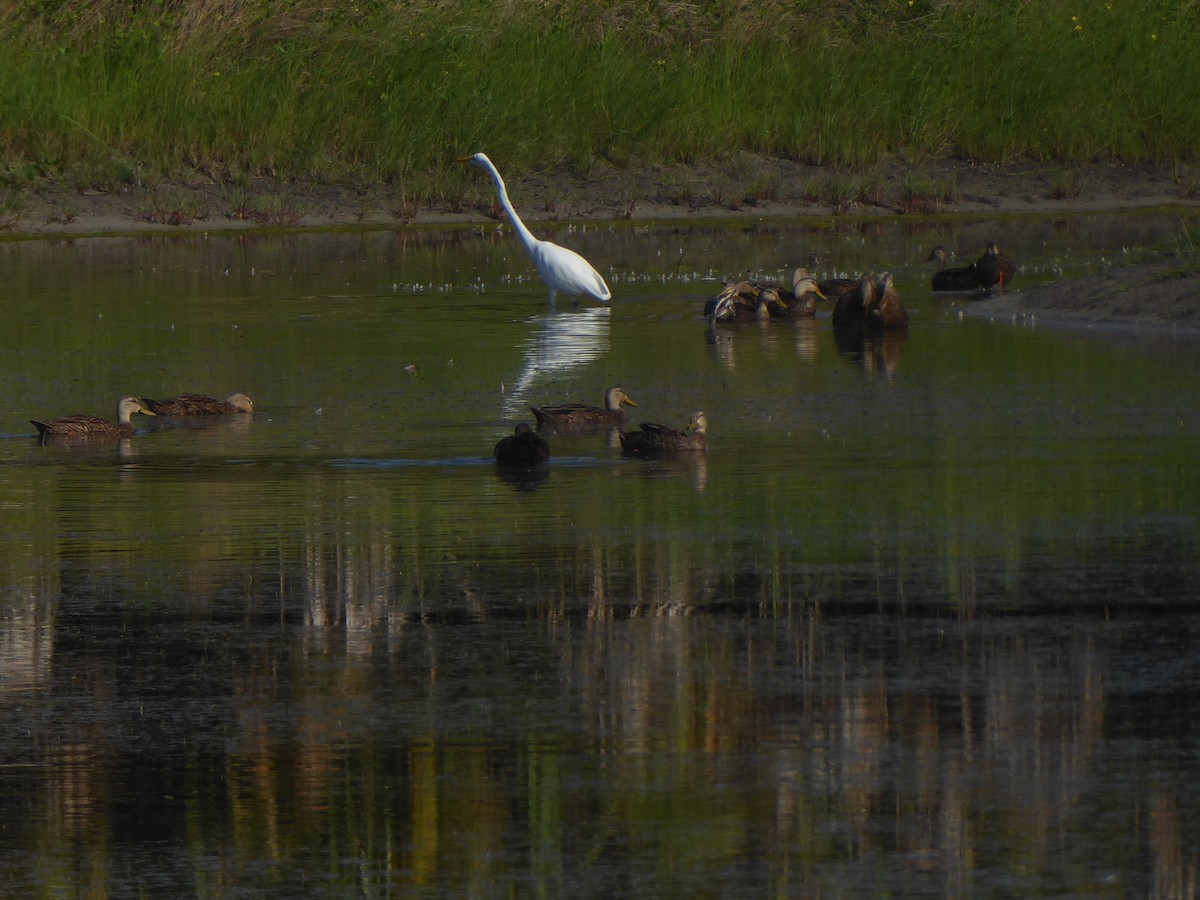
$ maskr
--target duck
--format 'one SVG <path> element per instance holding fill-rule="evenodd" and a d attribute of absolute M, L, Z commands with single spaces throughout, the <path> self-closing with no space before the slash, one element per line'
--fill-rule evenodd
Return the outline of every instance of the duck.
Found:
<path fill-rule="evenodd" d="M 531 466 L 547 462 L 550 457 L 550 448 L 548 442 L 534 431 L 527 422 L 520 422 L 515 426 L 513 434 L 503 438 L 495 445 L 493 455 L 497 464 L 512 466 Z"/>
<path fill-rule="evenodd" d="M 200 394 L 185 393 L 163 400 L 156 400 L 148 398 L 139 398 L 142 404 L 159 416 L 199 416 L 222 415 L 253 412 L 253 403 L 249 397 L 241 393 L 236 393 L 223 400 Z"/>
<path fill-rule="evenodd" d="M 790 293 L 773 288 L 779 296 L 770 306 L 770 312 L 773 318 L 810 318 L 815 316 L 817 300 L 827 300 L 826 295 L 817 280 L 802 268 L 795 268 L 792 277 L 792 289 Z"/>
<path fill-rule="evenodd" d="M 689 425 L 683 430 L 656 423 L 640 423 L 640 430 L 629 432 L 618 432 L 623 454 L 628 456 L 651 455 L 658 453 L 681 451 L 706 451 L 706 441 L 707 421 L 704 411 L 697 410 L 692 415 Z"/>
<path fill-rule="evenodd" d="M 1015 272 L 1015 264 L 1006 256 L 1002 252 L 995 241 L 990 241 L 983 255 L 974 264 L 979 275 L 979 285 L 988 291 L 997 286 L 1002 289 L 1010 282 Z"/>
<path fill-rule="evenodd" d="M 733 323 L 769 321 L 773 316 L 772 304 L 783 305 L 778 288 L 771 286 L 764 286 L 749 297 L 744 294 L 738 294 L 726 300 L 723 304 L 711 317 L 714 322 Z"/>
<path fill-rule="evenodd" d="M 848 293 L 852 293 L 859 288 L 861 280 L 860 275 L 850 278 L 830 278 L 818 282 L 818 286 L 825 299 L 835 304 Z"/>
<path fill-rule="evenodd" d="M 866 311 L 866 323 L 869 329 L 888 331 L 906 329 L 908 322 L 908 315 L 900 300 L 894 285 L 893 276 L 888 272 L 884 272 L 875 279 L 872 301 Z"/>
<path fill-rule="evenodd" d="M 97 438 L 108 438 L 127 437 L 135 434 L 135 426 L 131 423 L 132 415 L 138 413 L 151 416 L 156 415 L 153 411 L 145 407 L 140 399 L 132 396 L 122 398 L 117 404 L 117 421 L 115 422 L 93 415 L 75 414 L 45 421 L 29 420 L 37 428 L 39 439 L 43 442 L 52 437 Z"/>
<path fill-rule="evenodd" d="M 837 299 L 832 316 L 833 328 L 866 327 L 868 312 L 877 301 L 877 277 L 872 274 L 865 274 L 857 281 L 855 290 L 846 290 Z"/>
<path fill-rule="evenodd" d="M 801 267 L 793 270 L 791 290 L 770 282 L 745 280 L 727 283 L 720 293 L 706 304 L 705 315 L 715 321 L 734 322 L 763 321 L 769 318 L 789 318 L 810 317 L 815 314 L 817 299 L 827 299 L 818 282 Z"/>
<path fill-rule="evenodd" d="M 964 267 L 946 268 L 950 255 L 944 246 L 938 245 L 932 249 L 926 261 L 936 261 L 939 269 L 932 275 L 932 290 L 937 291 L 946 291 L 969 290 L 980 286 L 980 276 L 976 262 Z"/>
<path fill-rule="evenodd" d="M 764 310 L 761 301 L 761 293 L 766 283 L 745 280 L 738 282 L 728 282 L 717 295 L 706 303 L 704 315 L 713 321 L 728 322 L 754 321 L 769 317 L 769 310 Z"/>
<path fill-rule="evenodd" d="M 533 406 L 529 407 L 536 417 L 538 429 L 553 427 L 597 427 L 623 425 L 627 419 L 627 415 L 622 406 L 626 405 L 635 407 L 639 406 L 620 386 L 609 387 L 605 394 L 605 404 L 604 408 L 580 403 L 568 403 L 539 407 Z"/>

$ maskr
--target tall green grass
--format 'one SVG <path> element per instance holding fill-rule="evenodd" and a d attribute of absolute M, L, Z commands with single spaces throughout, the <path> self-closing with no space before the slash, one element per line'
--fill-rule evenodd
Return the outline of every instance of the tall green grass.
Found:
<path fill-rule="evenodd" d="M 512 172 L 567 166 L 583 174 L 599 159 L 625 164 L 698 160 L 746 150 L 851 169 L 892 157 L 916 161 L 947 156 L 986 161 L 1194 160 L 1200 151 L 1200 5 L 1192 3 L 1059 0 L 1014 5 L 981 0 L 923 0 L 854 4 L 841 0 L 731 4 L 701 0 L 552 0 L 521 2 L 365 0 L 337 5 L 317 0 L 9 0 L 0 6 L 0 177 L 12 181 L 31 171 L 87 183 L 199 174 L 229 180 L 266 173 L 285 178 L 400 181 L 434 193 L 457 156 L 484 148 Z"/>

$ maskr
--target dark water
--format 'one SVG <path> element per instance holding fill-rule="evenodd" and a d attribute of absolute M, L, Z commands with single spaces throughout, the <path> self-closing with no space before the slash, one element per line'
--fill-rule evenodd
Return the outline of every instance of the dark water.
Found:
<path fill-rule="evenodd" d="M 964 298 L 931 296 L 925 254 L 940 242 L 969 258 L 993 236 L 1022 264 L 1014 288 L 1189 246 L 1196 221 L 1166 214 L 934 224 L 597 227 L 553 236 L 582 250 L 610 277 L 613 305 L 549 310 L 522 249 L 505 236 L 460 232 L 123 238 L 1 244 L 0 436 L 0 880 L 13 896 L 1114 896 L 1195 897 L 1200 823 L 1200 602 L 1198 342 L 1192 335 L 1063 331 L 959 318 Z M 838 348 L 826 319 L 710 331 L 698 312 L 725 277 L 785 273 L 799 263 L 823 273 L 891 268 L 913 319 L 907 341 Z M 711 450 L 702 459 L 623 461 L 606 434 L 552 437 L 553 461 L 535 478 L 495 470 L 490 449 L 534 403 L 598 399 L 618 382 L 639 402 L 636 417 L 682 425 L 697 406 L 708 413 Z M 111 415 L 121 395 L 163 396 L 182 391 L 251 394 L 255 416 L 191 429 L 151 427 L 126 442 L 83 447 L 38 446 L 26 420 L 80 411 Z"/>

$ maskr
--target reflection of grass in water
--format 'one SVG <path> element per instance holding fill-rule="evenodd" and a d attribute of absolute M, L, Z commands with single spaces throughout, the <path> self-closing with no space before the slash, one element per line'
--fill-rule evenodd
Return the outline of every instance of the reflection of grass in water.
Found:
<path fill-rule="evenodd" d="M 1194 274 L 1200 271 L 1200 255 L 1197 250 L 1196 243 L 1191 231 L 1186 224 L 1181 222 L 1182 237 L 1181 242 L 1181 259 L 1180 274 Z"/>
<path fill-rule="evenodd" d="M 95 185 L 118 185 L 144 174 L 192 172 L 227 181 L 242 176 L 390 179 L 406 190 L 405 197 L 490 197 L 490 190 L 452 164 L 455 155 L 485 147 L 512 172 L 556 164 L 584 177 L 599 159 L 623 165 L 725 158 L 739 149 L 853 169 L 892 155 L 919 161 L 950 155 L 980 160 L 1187 159 L 1200 140 L 1197 99 L 1178 85 L 1200 83 L 1196 7 L 1184 4 L 1150 15 L 1135 4 L 1111 4 L 1088 15 L 1061 0 L 1040 4 L 957 3 L 876 5 L 768 3 L 736 6 L 692 3 L 524 4 L 331 4 L 305 0 L 283 4 L 130 4 L 101 0 L 81 14 L 75 4 L 27 4 L 22 15 L 8 13 L 0 36 L 9 98 L 0 119 L 9 168 L 29 160 L 33 172 L 73 170 Z M 753 193 L 770 196 L 774 186 L 759 184 Z"/>

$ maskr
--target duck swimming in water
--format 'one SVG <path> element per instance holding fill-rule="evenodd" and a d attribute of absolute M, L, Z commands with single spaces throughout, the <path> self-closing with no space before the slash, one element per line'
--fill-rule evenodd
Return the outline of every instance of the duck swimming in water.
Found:
<path fill-rule="evenodd" d="M 932 275 L 932 290 L 937 291 L 947 291 L 970 290 L 980 286 L 980 276 L 975 263 L 965 267 L 946 268 L 950 256 L 949 252 L 940 244 L 932 249 L 926 261 L 936 261 L 939 269 Z"/>
<path fill-rule="evenodd" d="M 620 440 L 623 453 L 628 456 L 649 455 L 682 451 L 706 451 L 706 440 L 707 420 L 703 411 L 696 410 L 693 414 L 689 425 L 683 430 L 655 423 L 641 423 L 639 431 L 620 432 Z"/>
<path fill-rule="evenodd" d="M 720 293 L 706 304 L 705 315 L 714 321 L 731 322 L 762 321 L 771 318 L 791 318 L 810 317 L 815 314 L 816 301 L 827 299 L 818 282 L 802 268 L 793 270 L 791 290 L 770 282 L 748 280 L 727 283 Z"/>
<path fill-rule="evenodd" d="M 532 466 L 546 462 L 550 457 L 550 448 L 548 442 L 534 431 L 525 421 L 515 426 L 514 433 L 498 441 L 494 448 L 493 456 L 498 464 L 513 466 Z"/>
<path fill-rule="evenodd" d="M 837 300 L 832 316 L 832 323 L 835 328 L 865 327 L 868 313 L 877 298 L 877 280 L 874 274 L 865 274 L 858 280 L 855 290 L 843 292 Z"/>
<path fill-rule="evenodd" d="M 889 331 L 904 329 L 908 323 L 908 315 L 899 298 L 891 273 L 885 272 L 875 279 L 872 301 L 866 311 L 865 321 L 868 329 Z"/>
<path fill-rule="evenodd" d="M 619 386 L 614 386 L 605 391 L 605 408 L 579 403 L 569 403 L 530 408 L 536 417 L 539 429 L 551 427 L 569 428 L 598 427 L 621 425 L 627 420 L 627 414 L 622 407 L 625 405 L 637 407 L 637 403 Z"/>
<path fill-rule="evenodd" d="M 117 421 L 113 422 L 97 416 L 80 414 L 70 415 L 45 421 L 29 420 L 39 430 L 38 438 L 44 442 L 51 437 L 86 439 L 95 439 L 125 437 L 133 435 L 136 429 L 131 420 L 133 414 L 139 413 L 152 416 L 156 414 L 144 406 L 138 397 L 125 397 L 120 400 L 117 407 Z"/>
<path fill-rule="evenodd" d="M 253 403 L 249 397 L 241 393 L 236 393 L 223 400 L 200 394 L 185 393 L 163 400 L 141 398 L 142 404 L 159 416 L 200 416 L 223 415 L 253 412 Z"/>

